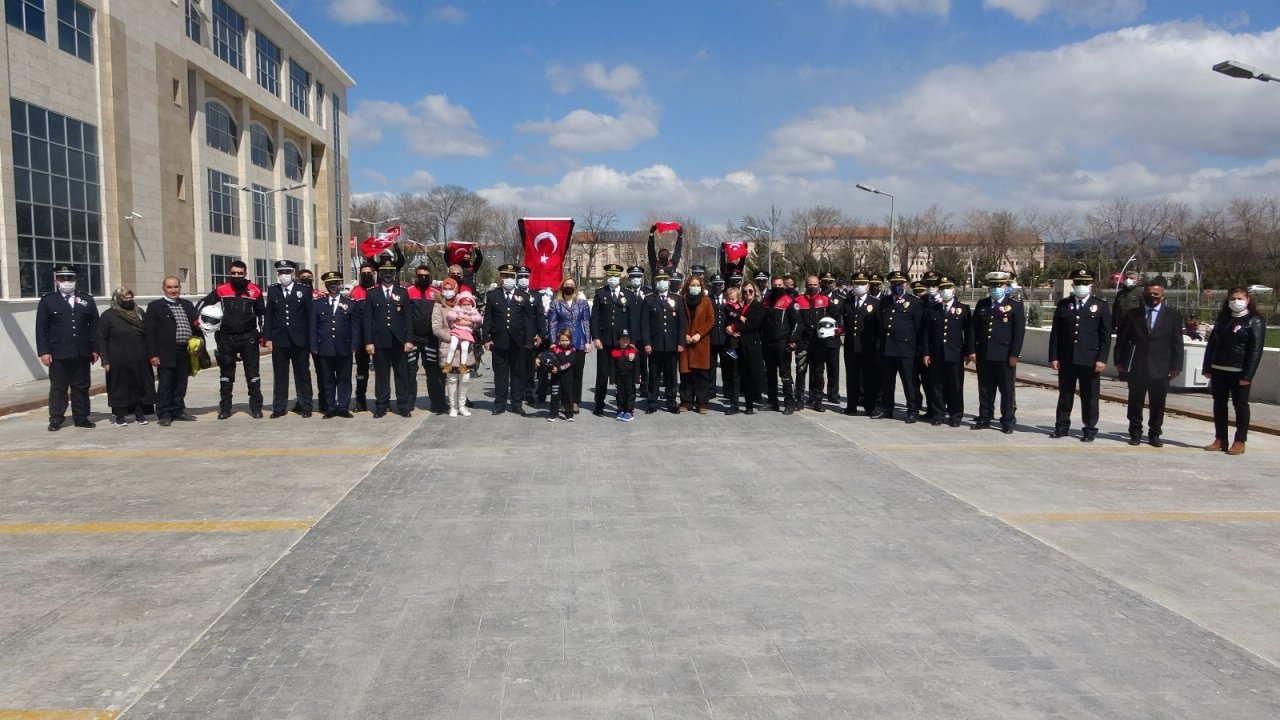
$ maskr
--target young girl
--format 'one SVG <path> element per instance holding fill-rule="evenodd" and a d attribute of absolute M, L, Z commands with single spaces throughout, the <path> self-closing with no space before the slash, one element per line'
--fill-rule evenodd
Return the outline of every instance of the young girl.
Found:
<path fill-rule="evenodd" d="M 547 370 L 552 388 L 548 420 L 554 422 L 561 411 L 566 421 L 574 422 L 573 403 L 573 369 L 578 352 L 573 346 L 573 331 L 569 328 L 563 328 L 557 334 L 557 344 L 551 351 Z"/>
<path fill-rule="evenodd" d="M 450 342 L 445 364 L 454 365 L 455 353 L 460 352 L 457 365 L 470 365 L 470 348 L 475 341 L 474 328 L 482 323 L 483 318 L 476 308 L 474 295 L 465 289 L 459 292 L 456 306 L 447 311 L 446 318 L 449 324 Z"/>
<path fill-rule="evenodd" d="M 728 357 L 736 359 L 738 347 L 740 342 L 740 334 L 737 329 L 736 321 L 740 315 L 741 308 L 739 287 L 730 287 L 725 290 L 726 320 L 725 330 L 727 339 L 725 353 Z"/>

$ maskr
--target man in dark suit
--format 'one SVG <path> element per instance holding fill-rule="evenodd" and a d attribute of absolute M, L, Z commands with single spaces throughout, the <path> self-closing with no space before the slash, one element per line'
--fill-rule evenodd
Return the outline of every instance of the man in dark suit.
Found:
<path fill-rule="evenodd" d="M 881 352 L 880 403 L 871 417 L 893 419 L 897 379 L 901 378 L 907 413 L 905 423 L 917 423 L 920 395 L 915 366 L 918 348 L 924 344 L 924 302 L 907 292 L 908 278 L 900 271 L 893 271 L 887 279 L 891 289 L 890 297 L 880 304 Z"/>
<path fill-rule="evenodd" d="M 845 372 L 847 392 L 846 415 L 855 415 L 860 403 L 867 415 L 871 415 L 879 404 L 879 366 L 878 361 L 880 332 L 879 321 L 880 297 L 869 292 L 869 274 L 859 271 L 853 277 L 850 297 L 844 302 L 843 312 Z"/>
<path fill-rule="evenodd" d="M 972 331 L 975 353 L 968 359 L 976 362 L 978 381 L 979 412 L 971 429 L 978 430 L 989 428 L 994 417 L 995 396 L 998 389 L 1001 397 L 1001 414 L 999 420 L 1002 432 L 1011 435 L 1016 419 L 1015 374 L 1025 335 L 1025 313 L 1022 303 L 1006 297 L 1007 272 L 995 271 L 985 275 L 989 296 L 979 301 L 973 310 Z"/>
<path fill-rule="evenodd" d="M 685 344 L 686 319 L 683 299 L 670 291 L 670 277 L 661 269 L 654 275 L 655 292 L 643 299 L 644 308 L 640 315 L 640 341 L 649 363 L 647 415 L 656 412 L 661 387 L 665 386 L 665 393 L 669 412 L 677 413 L 676 398 L 678 356 Z"/>
<path fill-rule="evenodd" d="M 394 377 L 396 396 L 396 412 L 404 417 L 412 417 L 412 401 L 409 384 L 407 354 L 414 349 L 411 330 L 413 309 L 407 290 L 396 283 L 399 268 L 394 262 L 384 261 L 378 268 L 379 285 L 367 291 L 361 324 L 365 349 L 372 359 L 375 373 L 375 399 L 374 418 L 384 417 L 389 409 L 392 377 Z"/>
<path fill-rule="evenodd" d="M 611 354 L 618 346 L 618 339 L 624 329 L 628 332 L 628 338 L 639 338 L 639 316 L 643 308 L 639 298 L 629 289 L 621 287 L 622 265 L 612 263 L 605 265 L 606 284 L 597 289 L 593 300 L 590 323 L 591 333 L 596 351 L 596 380 L 593 415 L 604 416 L 605 402 L 611 369 Z M 626 380 L 618 379 L 620 385 Z"/>
<path fill-rule="evenodd" d="M 355 348 L 359 343 L 356 334 L 361 328 L 357 318 L 362 307 L 348 297 L 342 295 L 343 275 L 336 271 L 323 273 L 321 280 L 326 290 L 326 296 L 313 301 L 311 309 L 310 352 L 316 357 L 319 396 L 325 410 L 324 419 L 339 417 L 350 419 L 352 415 L 349 409 L 352 390 L 352 361 Z"/>
<path fill-rule="evenodd" d="M 272 353 L 273 376 L 273 411 L 270 417 L 274 419 L 285 415 L 289 394 L 289 375 L 291 367 L 298 398 L 298 411 L 302 417 L 311 417 L 313 403 L 309 359 L 312 288 L 294 282 L 294 267 L 291 261 L 283 260 L 275 262 L 278 282 L 267 289 L 263 327 L 266 349 Z"/>
<path fill-rule="evenodd" d="M 933 411 L 930 421 L 934 427 L 946 422 L 952 427 L 959 427 L 964 412 L 963 395 L 964 364 L 974 351 L 970 308 L 956 299 L 953 279 L 944 275 L 938 279 L 939 302 L 926 310 L 927 343 L 924 360 L 930 379 L 928 390 L 931 395 L 929 405 Z"/>
<path fill-rule="evenodd" d="M 77 290 L 77 272 L 74 266 L 63 264 L 54 269 L 56 290 L 43 296 L 37 305 L 36 332 L 37 352 L 42 364 L 48 368 L 50 384 L 49 403 L 49 431 L 58 431 L 64 423 L 69 391 L 74 424 L 78 427 L 93 428 L 96 424 L 89 420 L 90 404 L 89 394 L 90 366 L 98 360 L 95 343 L 99 313 L 91 294 Z"/>
<path fill-rule="evenodd" d="M 1183 320 L 1179 311 L 1164 304 L 1164 279 L 1158 278 L 1145 283 L 1142 305 L 1128 312 L 1119 324 L 1115 355 L 1115 363 L 1122 379 L 1127 380 L 1129 388 L 1128 399 L 1129 445 L 1138 445 L 1142 434 L 1144 401 L 1149 401 L 1148 440 L 1153 447 L 1162 447 L 1161 435 L 1166 399 L 1170 381 L 1178 377 L 1183 367 Z"/>
<path fill-rule="evenodd" d="M 495 403 L 493 415 L 505 413 L 509 402 L 513 412 L 525 416 L 522 404 L 529 380 L 527 369 L 530 365 L 529 358 L 533 349 L 541 343 L 537 322 L 538 313 L 532 297 L 528 291 L 516 288 L 516 266 L 508 262 L 499 267 L 501 286 L 487 293 L 484 320 L 485 349 L 492 351 L 492 363 L 495 379 Z"/>
<path fill-rule="evenodd" d="M 200 335 L 197 310 L 191 302 L 181 297 L 181 280 L 174 275 L 163 279 L 163 297 L 149 303 L 144 318 L 144 339 L 150 363 L 158 375 L 156 409 L 159 425 L 167 427 L 174 421 L 193 421 L 197 419 L 186 411 L 185 401 L 191 364 L 188 341 Z"/>
<path fill-rule="evenodd" d="M 1109 354 L 1113 319 L 1108 304 L 1091 293 L 1094 279 L 1089 271 L 1080 268 L 1071 274 L 1072 296 L 1060 300 L 1055 310 L 1048 346 L 1050 367 L 1059 372 L 1059 393 L 1054 431 L 1049 437 L 1060 438 L 1068 435 L 1075 392 L 1078 384 L 1081 400 L 1082 424 L 1082 442 L 1092 442 L 1096 435 L 1099 412 L 1100 379 Z"/>

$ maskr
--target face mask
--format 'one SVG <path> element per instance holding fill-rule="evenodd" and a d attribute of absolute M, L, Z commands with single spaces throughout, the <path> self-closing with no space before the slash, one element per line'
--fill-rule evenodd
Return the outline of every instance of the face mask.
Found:
<path fill-rule="evenodd" d="M 341 292 L 342 286 L 340 283 L 329 283 L 326 287 L 327 292 L 332 296 L 336 296 Z"/>
<path fill-rule="evenodd" d="M 420 289 L 424 290 L 430 287 L 432 283 L 430 276 L 415 276 L 415 286 Z"/>
<path fill-rule="evenodd" d="M 529 278 L 517 278 L 517 285 L 522 289 L 527 289 L 529 286 Z"/>
<path fill-rule="evenodd" d="M 660 254 L 659 259 L 660 263 L 666 265 L 669 261 L 669 256 Z"/>
<path fill-rule="evenodd" d="M 1149 295 L 1145 295 L 1144 300 L 1147 306 L 1152 308 L 1156 307 L 1161 304 L 1163 298 L 1157 298 L 1153 296 Z"/>
<path fill-rule="evenodd" d="M 504 278 L 502 281 L 502 285 L 505 290 L 511 290 L 515 288 L 516 282 L 514 278 Z"/>
<path fill-rule="evenodd" d="M 989 294 L 992 300 L 996 302 L 1000 302 L 1005 298 L 1006 290 L 1004 286 L 990 287 Z"/>
<path fill-rule="evenodd" d="M 681 283 L 676 281 L 670 281 L 670 288 L 671 292 L 678 292 L 681 286 Z"/>
<path fill-rule="evenodd" d="M 670 287 L 669 281 L 661 280 L 656 283 L 656 288 L 658 292 L 667 292 Z"/>
<path fill-rule="evenodd" d="M 293 275 L 290 273 L 281 273 L 277 275 L 278 282 L 282 285 L 288 285 L 292 284 L 293 280 Z"/>
<path fill-rule="evenodd" d="M 304 286 L 309 287 L 313 287 L 313 278 L 299 278 L 298 283 Z"/>
<path fill-rule="evenodd" d="M 365 288 L 371 288 L 375 283 L 375 276 L 371 273 L 361 273 L 360 285 Z"/>
<path fill-rule="evenodd" d="M 1248 300 L 1234 299 L 1228 302 L 1228 305 L 1232 313 L 1243 314 L 1248 308 Z"/>
<path fill-rule="evenodd" d="M 619 287 L 621 281 L 619 276 L 609 276 L 606 280 L 607 285 L 611 288 L 615 288 Z"/>
<path fill-rule="evenodd" d="M 389 285 L 394 283 L 396 278 L 395 274 L 391 273 L 382 273 L 379 277 L 382 284 Z"/>
<path fill-rule="evenodd" d="M 135 301 L 131 299 L 129 300 L 121 300 L 120 305 L 123 309 L 130 310 L 134 309 L 135 305 Z"/>
<path fill-rule="evenodd" d="M 242 290 L 248 287 L 248 277 L 230 277 L 230 283 L 235 290 Z"/>
<path fill-rule="evenodd" d="M 1073 295 L 1077 298 L 1082 299 L 1089 296 L 1091 292 L 1091 285 L 1074 285 L 1072 289 Z"/>
<path fill-rule="evenodd" d="M 643 277 L 634 277 L 629 280 L 631 287 L 636 288 L 641 287 L 643 281 Z"/>
<path fill-rule="evenodd" d="M 448 276 L 452 278 L 460 285 L 462 284 L 462 276 L 458 275 L 450 275 Z"/>
<path fill-rule="evenodd" d="M 852 286 L 852 291 L 854 295 L 860 297 L 865 296 L 868 292 L 868 286 L 864 284 L 856 284 Z"/>
<path fill-rule="evenodd" d="M 891 285 L 891 292 L 894 297 L 900 298 L 905 296 L 907 289 L 905 285 L 899 284 Z"/>
<path fill-rule="evenodd" d="M 65 294 L 70 294 L 76 291 L 76 281 L 61 281 L 57 283 L 59 291 Z"/>
<path fill-rule="evenodd" d="M 811 287 L 806 287 L 806 295 L 812 296 L 817 294 L 819 289 Z"/>
<path fill-rule="evenodd" d="M 702 286 L 689 286 L 687 290 L 688 295 L 692 297 L 699 297 L 702 293 Z"/>
<path fill-rule="evenodd" d="M 954 288 L 943 288 L 940 293 L 943 301 L 949 302 L 954 299 L 955 295 Z"/>
<path fill-rule="evenodd" d="M 1136 279 L 1132 278 L 1126 278 L 1123 283 L 1125 288 L 1133 288 L 1136 284 Z"/>
<path fill-rule="evenodd" d="M 452 290 L 442 290 L 442 296 L 447 300 L 452 300 L 456 295 L 456 291 Z"/>
<path fill-rule="evenodd" d="M 561 288 L 562 293 L 566 296 L 573 296 L 576 292 L 576 287 L 566 285 Z"/>

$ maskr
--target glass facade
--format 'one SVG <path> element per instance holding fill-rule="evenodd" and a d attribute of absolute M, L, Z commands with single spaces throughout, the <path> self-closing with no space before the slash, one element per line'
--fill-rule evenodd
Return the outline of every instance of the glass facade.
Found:
<path fill-rule="evenodd" d="M 238 184 L 237 177 L 209 168 L 208 173 L 209 212 L 210 232 L 231 235 L 239 235 L 239 207 L 238 188 L 228 186 Z"/>
<path fill-rule="evenodd" d="M 303 156 L 297 146 L 292 141 L 286 141 L 284 145 L 285 174 L 288 179 L 294 182 L 301 182 L 303 178 L 303 171 L 305 163 Z"/>
<path fill-rule="evenodd" d="M 273 95 L 279 98 L 280 92 L 280 75 L 282 56 L 281 49 L 276 45 L 260 31 L 256 31 L 255 34 L 257 83 Z"/>
<path fill-rule="evenodd" d="M 274 242 L 274 220 L 275 216 L 274 197 L 269 188 L 260 185 L 254 184 L 251 191 L 253 206 L 253 236 L 255 240 L 267 242 Z"/>
<path fill-rule="evenodd" d="M 246 19 L 237 12 L 224 0 L 213 0 L 212 28 L 213 32 L 213 50 L 218 57 L 241 72 L 245 72 L 245 55 Z"/>
<path fill-rule="evenodd" d="M 92 9 L 77 0 L 57 0 L 58 43 L 60 49 L 93 64 L 93 23 L 94 13 Z"/>
<path fill-rule="evenodd" d="M 229 282 L 230 278 L 229 273 L 231 263 L 239 258 L 232 256 L 213 254 L 210 258 L 211 279 L 214 287 Z"/>
<path fill-rule="evenodd" d="M 81 287 L 95 295 L 102 295 L 104 282 L 98 137 L 96 126 L 11 98 L 15 206 L 17 225 L 19 270 L 21 297 L 35 297 L 54 290 L 52 272 L 55 263 L 72 263 L 80 268 Z"/>
<path fill-rule="evenodd" d="M 256 166 L 268 170 L 272 170 L 274 166 L 275 146 L 268 132 L 262 125 L 254 124 L 250 126 L 251 146 L 251 162 Z"/>
<path fill-rule="evenodd" d="M 238 128 L 229 111 L 217 101 L 208 101 L 205 106 L 206 128 L 206 142 L 208 146 L 214 148 L 231 155 L 236 155 L 238 147 Z"/>
<path fill-rule="evenodd" d="M 20 29 L 41 40 L 46 40 L 44 0 L 5 0 L 6 23 Z"/>
<path fill-rule="evenodd" d="M 297 246 L 302 244 L 302 200 L 296 197 L 285 195 L 286 203 L 286 240 L 288 244 Z"/>
<path fill-rule="evenodd" d="M 309 116 L 309 98 L 311 90 L 311 74 L 295 61 L 290 60 L 290 104 L 292 108 L 305 116 Z"/>
<path fill-rule="evenodd" d="M 199 7 L 199 0 L 185 0 L 185 27 L 187 37 L 199 44 L 204 44 L 204 17 Z"/>

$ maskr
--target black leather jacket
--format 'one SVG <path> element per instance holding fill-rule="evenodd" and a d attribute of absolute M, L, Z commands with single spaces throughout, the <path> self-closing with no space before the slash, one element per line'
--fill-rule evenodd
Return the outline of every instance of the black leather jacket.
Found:
<path fill-rule="evenodd" d="M 1241 318 L 1228 317 L 1217 322 L 1207 342 L 1203 370 L 1206 374 L 1212 372 L 1212 365 L 1242 368 L 1242 378 L 1251 381 L 1259 365 L 1265 343 L 1265 323 L 1258 315 L 1251 313 Z"/>

